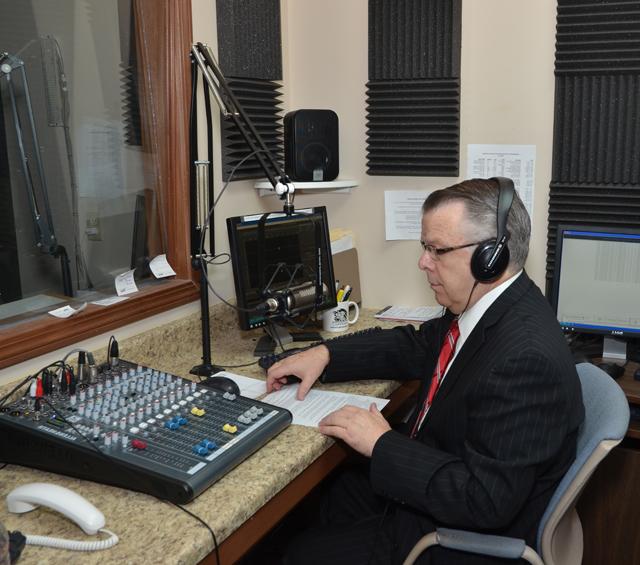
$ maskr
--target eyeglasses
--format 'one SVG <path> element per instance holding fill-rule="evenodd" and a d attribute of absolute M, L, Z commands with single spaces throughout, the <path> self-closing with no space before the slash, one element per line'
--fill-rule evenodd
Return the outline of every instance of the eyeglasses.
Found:
<path fill-rule="evenodd" d="M 479 244 L 483 242 L 476 242 L 459 245 L 450 247 L 438 248 L 430 244 L 426 244 L 425 242 L 421 241 L 420 243 L 424 251 L 428 253 L 432 260 L 437 261 L 439 260 L 440 256 L 451 252 L 457 250 L 469 247 Z"/>

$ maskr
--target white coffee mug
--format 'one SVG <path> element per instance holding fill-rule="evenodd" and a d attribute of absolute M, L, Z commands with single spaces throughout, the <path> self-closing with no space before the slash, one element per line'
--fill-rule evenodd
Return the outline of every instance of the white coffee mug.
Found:
<path fill-rule="evenodd" d="M 338 302 L 337 306 L 331 309 L 324 311 L 322 318 L 323 318 L 323 330 L 330 332 L 342 332 L 347 330 L 348 326 L 355 323 L 359 316 L 359 308 L 357 303 L 353 301 L 344 301 Z M 349 317 L 353 309 L 354 314 L 352 318 Z"/>

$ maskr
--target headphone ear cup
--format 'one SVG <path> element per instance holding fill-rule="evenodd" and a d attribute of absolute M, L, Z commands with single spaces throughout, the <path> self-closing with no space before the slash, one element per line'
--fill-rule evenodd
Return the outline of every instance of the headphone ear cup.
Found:
<path fill-rule="evenodd" d="M 496 242 L 495 238 L 480 243 L 472 255 L 470 265 L 472 273 L 475 279 L 480 282 L 491 282 L 501 276 L 508 266 L 510 257 L 508 246 L 506 244 L 500 251 L 492 267 L 487 267 L 492 256 Z"/>

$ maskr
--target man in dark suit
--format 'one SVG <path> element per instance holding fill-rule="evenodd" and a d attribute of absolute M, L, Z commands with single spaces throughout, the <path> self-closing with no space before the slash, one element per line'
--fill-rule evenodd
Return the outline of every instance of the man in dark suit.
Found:
<path fill-rule="evenodd" d="M 370 460 L 366 474 L 351 471 L 337 481 L 328 496 L 319 527 L 304 533 L 289 549 L 287 563 L 350 564 L 401 563 L 418 539 L 440 525 L 524 538 L 534 547 L 537 526 L 554 489 L 575 457 L 577 429 L 584 418 L 580 387 L 573 360 L 550 306 L 523 269 L 528 252 L 530 225 L 528 214 L 508 179 L 472 179 L 430 194 L 423 206 L 420 266 L 445 314 L 418 327 L 409 326 L 333 341 L 285 359 L 268 370 L 267 389 L 277 389 L 284 385 L 286 375 L 294 374 L 301 378 L 298 396 L 302 399 L 321 374 L 323 383 L 364 378 L 419 379 L 423 381 L 417 407 L 404 432 L 393 430 L 374 406 L 367 410 L 347 406 L 324 418 L 319 431 L 343 440 Z M 422 554 L 419 563 L 488 563 L 494 560 L 435 547 Z"/>

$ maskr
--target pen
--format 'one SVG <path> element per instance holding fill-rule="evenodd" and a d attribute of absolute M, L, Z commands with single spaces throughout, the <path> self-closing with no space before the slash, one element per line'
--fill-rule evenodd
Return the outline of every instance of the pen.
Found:
<path fill-rule="evenodd" d="M 352 291 L 352 289 L 350 288 L 343 294 L 342 299 L 342 301 L 347 301 Z"/>
<path fill-rule="evenodd" d="M 341 301 L 346 301 L 351 292 L 352 288 L 351 286 L 347 284 L 343 289 L 343 292 L 341 296 Z"/>
<path fill-rule="evenodd" d="M 337 302 L 341 302 L 344 294 L 344 289 L 340 289 L 337 294 L 336 296 Z"/>

